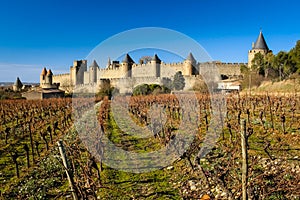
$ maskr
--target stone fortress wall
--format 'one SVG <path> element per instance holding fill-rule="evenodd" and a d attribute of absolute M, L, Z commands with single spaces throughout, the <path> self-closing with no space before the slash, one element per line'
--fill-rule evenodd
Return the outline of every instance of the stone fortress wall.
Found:
<path fill-rule="evenodd" d="M 171 63 L 166 63 L 160 60 L 156 54 L 150 62 L 139 64 L 135 63 L 129 55 L 127 54 L 122 62 L 114 61 L 104 68 L 99 67 L 95 60 L 88 68 L 88 64 L 86 60 L 74 61 L 73 66 L 70 67 L 70 73 L 53 75 L 53 83 L 59 83 L 61 89 L 66 91 L 70 86 L 79 85 L 84 86 L 85 90 L 91 91 L 90 87 L 97 87 L 105 80 L 109 80 L 112 86 L 119 88 L 123 92 L 127 92 L 131 90 L 136 86 L 143 83 L 149 84 L 152 83 L 162 84 L 163 78 L 170 78 L 172 79 L 176 72 L 181 71 L 185 78 L 186 84 L 185 90 L 191 89 L 200 76 L 201 70 L 208 64 L 216 66 L 220 75 L 224 75 L 228 78 L 240 78 L 241 74 L 240 67 L 243 65 L 247 65 L 247 63 L 223 63 L 219 62 L 203 63 L 197 63 L 191 52 L 183 62 Z"/>
<path fill-rule="evenodd" d="M 65 84 L 70 84 L 70 73 L 65 73 L 67 74 L 61 74 L 53 75 L 53 82 L 56 83 L 61 83 L 60 86 L 67 85 Z"/>
<path fill-rule="evenodd" d="M 60 86 L 60 89 L 64 90 L 71 87 L 81 87 L 85 90 L 90 91 L 94 91 L 97 86 L 98 90 L 101 83 L 109 81 L 111 85 L 119 88 L 121 92 L 127 92 L 137 85 L 144 83 L 154 83 L 161 84 L 166 77 L 172 79 L 176 72 L 181 71 L 185 79 L 186 85 L 185 90 L 190 89 L 195 83 L 201 79 L 201 75 L 208 73 L 216 75 L 220 75 L 222 79 L 234 80 L 242 78 L 241 70 L 241 66 L 245 65 L 249 68 L 251 68 L 252 61 L 255 56 L 255 54 L 260 53 L 264 56 L 271 52 L 272 52 L 268 47 L 261 30 L 256 42 L 252 44 L 252 49 L 248 51 L 248 63 L 224 63 L 217 61 L 206 63 L 201 63 L 197 62 L 191 52 L 184 61 L 176 63 L 166 63 L 160 60 L 156 53 L 151 60 L 144 63 L 135 63 L 127 53 L 122 61 L 115 61 L 111 62 L 110 60 L 105 68 L 100 68 L 95 60 L 88 66 L 87 60 L 82 60 L 74 61 L 73 66 L 70 67 L 70 73 L 64 74 L 52 75 L 53 82 Z M 40 80 L 41 86 L 50 87 L 49 82 L 50 80 L 42 78 L 42 74 L 48 73 L 43 69 Z M 213 65 L 217 67 L 218 71 L 209 72 L 210 69 L 214 69 L 210 66 Z"/>
<path fill-rule="evenodd" d="M 176 72 L 181 71 L 185 78 L 186 84 L 185 90 L 191 89 L 195 83 L 199 78 L 202 69 L 208 64 L 216 66 L 220 74 L 229 78 L 238 78 L 241 76 L 240 67 L 243 65 L 247 65 L 247 63 L 223 63 L 219 62 L 203 63 L 198 63 L 193 56 L 191 52 L 183 62 L 173 63 L 163 63 L 156 54 L 151 61 L 142 64 L 138 64 L 133 61 L 131 57 L 127 54 L 122 62 L 115 61 L 111 63 L 110 62 L 106 68 L 100 68 L 95 60 L 88 68 L 87 65 L 87 61 L 85 60 L 74 61 L 73 66 L 70 67 L 70 73 L 64 74 L 53 75 L 53 83 L 60 83 L 60 88 L 64 90 L 71 85 L 82 85 L 86 90 L 91 91 L 90 87 L 99 86 L 103 80 L 110 80 L 111 85 L 119 88 L 123 92 L 127 92 L 137 85 L 144 83 L 148 84 L 153 83 L 162 84 L 163 77 L 172 79 Z"/>
<path fill-rule="evenodd" d="M 247 63 L 225 63 L 215 62 L 216 66 L 218 69 L 220 74 L 232 77 L 236 77 L 241 75 L 240 68 L 243 64 L 247 66 Z M 173 72 L 182 71 L 184 75 L 189 76 L 191 75 L 184 73 L 185 68 L 183 67 L 183 63 L 161 63 L 161 77 L 171 77 L 174 75 Z M 97 70 L 97 76 L 101 79 L 116 79 L 121 78 L 125 76 L 125 72 L 120 68 L 113 69 L 109 69 L 105 68 L 106 69 L 101 69 Z M 134 64 L 132 70 L 132 77 L 143 77 L 147 78 L 154 74 L 154 69 L 148 64 Z M 71 77 L 71 73 L 59 74 L 53 75 L 53 83 L 60 83 L 60 87 L 71 84 L 71 79 L 76 79 L 76 77 Z M 90 76 L 91 72 L 87 70 L 84 74 L 84 84 L 90 84 Z M 200 66 L 201 69 L 201 63 Z"/>

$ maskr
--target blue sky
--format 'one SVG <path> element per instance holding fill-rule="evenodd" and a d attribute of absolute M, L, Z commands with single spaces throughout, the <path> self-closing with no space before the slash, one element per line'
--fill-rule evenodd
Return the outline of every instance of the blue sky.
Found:
<path fill-rule="evenodd" d="M 176 0 L 171 1 L 153 0 L 149 1 L 145 0 L 120 1 L 114 0 L 107 1 L 53 0 L 41 0 L 37 1 L 31 0 L 13 0 L 7 1 L 1 0 L 0 4 L 1 8 L 0 17 L 0 81 L 14 81 L 18 75 L 22 81 L 38 81 L 41 68 L 45 67 L 53 69 L 54 73 L 67 72 L 73 61 L 77 59 L 84 59 L 94 47 L 107 38 L 126 30 L 142 27 L 161 27 L 175 30 L 187 35 L 201 44 L 214 60 L 220 60 L 224 62 L 247 62 L 247 52 L 251 47 L 251 43 L 256 40 L 261 27 L 270 49 L 275 53 L 281 50 L 289 51 L 300 38 L 299 10 L 300 4 L 298 0 L 283 1 L 279 0 L 254 1 L 206 0 L 186 0 L 182 1 Z"/>

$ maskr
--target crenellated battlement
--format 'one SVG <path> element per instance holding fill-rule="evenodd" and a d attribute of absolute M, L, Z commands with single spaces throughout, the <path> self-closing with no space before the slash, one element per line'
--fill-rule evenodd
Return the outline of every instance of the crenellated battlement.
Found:
<path fill-rule="evenodd" d="M 120 71 L 120 67 L 116 67 L 118 68 L 100 68 L 99 71 Z"/>
<path fill-rule="evenodd" d="M 53 75 L 53 81 L 61 84 L 61 86 L 69 83 L 74 85 L 91 86 L 98 84 L 103 80 L 109 80 L 113 86 L 120 82 L 124 90 L 129 88 L 136 84 L 147 83 L 147 84 L 154 83 L 160 84 L 163 77 L 173 78 L 176 72 L 181 71 L 190 86 L 200 77 L 201 69 L 206 67 L 212 64 L 217 66 L 219 73 L 228 77 L 238 77 L 241 75 L 240 68 L 243 65 L 247 65 L 247 63 L 224 63 L 217 61 L 200 63 L 195 60 L 192 55 L 189 55 L 187 59 L 181 62 L 173 62 L 167 63 L 160 60 L 156 54 L 151 61 L 144 63 L 134 63 L 128 54 L 127 54 L 122 62 L 116 61 L 112 61 L 112 63 L 103 68 L 99 67 L 95 60 L 88 68 L 88 64 L 86 60 L 74 61 L 74 66 L 71 66 L 70 73 L 59 74 Z M 79 72 L 81 75 L 77 76 Z M 85 70 L 78 70 L 83 69 Z"/>
<path fill-rule="evenodd" d="M 246 65 L 249 63 L 226 63 L 220 62 L 216 62 L 214 63 L 218 66 L 226 67 L 231 66 L 239 66 Z"/>
<path fill-rule="evenodd" d="M 161 66 L 164 67 L 164 66 L 167 67 L 175 67 L 182 66 L 185 64 L 182 62 L 176 62 L 172 63 L 161 63 Z"/>
<path fill-rule="evenodd" d="M 66 76 L 70 76 L 70 73 L 64 73 L 62 74 L 58 74 L 52 76 L 54 77 L 59 77 Z"/>

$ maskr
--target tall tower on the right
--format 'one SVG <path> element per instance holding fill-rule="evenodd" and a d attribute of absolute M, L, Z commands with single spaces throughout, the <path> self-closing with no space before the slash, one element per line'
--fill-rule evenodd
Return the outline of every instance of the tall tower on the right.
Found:
<path fill-rule="evenodd" d="M 255 55 L 255 54 L 260 53 L 264 56 L 268 53 L 272 51 L 269 49 L 264 37 L 262 33 L 262 31 L 260 31 L 259 35 L 255 43 L 252 43 L 252 48 L 248 53 L 248 67 L 251 68 L 252 64 L 252 60 L 254 59 Z"/>

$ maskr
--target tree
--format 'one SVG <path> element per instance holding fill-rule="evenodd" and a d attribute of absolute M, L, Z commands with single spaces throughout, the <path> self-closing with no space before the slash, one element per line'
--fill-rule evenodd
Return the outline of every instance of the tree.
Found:
<path fill-rule="evenodd" d="M 173 83 L 171 79 L 166 77 L 163 77 L 161 82 L 162 82 L 163 87 L 169 89 L 167 90 L 172 90 L 173 88 Z"/>
<path fill-rule="evenodd" d="M 108 96 L 110 100 L 113 95 L 114 94 L 119 92 L 117 88 L 112 87 L 109 81 L 105 81 L 100 85 L 100 89 L 98 93 L 97 92 L 97 96 L 104 97 L 104 96 Z"/>
<path fill-rule="evenodd" d="M 289 63 L 291 67 L 291 71 L 294 73 L 296 72 L 300 73 L 300 40 L 298 40 L 295 46 L 291 51 L 290 49 L 289 56 L 289 62 L 291 63 Z"/>
<path fill-rule="evenodd" d="M 148 84 L 144 84 L 136 86 L 133 90 L 133 96 L 142 95 L 147 95 L 151 93 L 151 92 L 150 88 Z"/>
<path fill-rule="evenodd" d="M 173 86 L 175 90 L 182 90 L 185 86 L 185 80 L 183 76 L 181 71 L 177 71 L 179 72 L 176 72 L 175 76 L 174 74 Z"/>
<path fill-rule="evenodd" d="M 150 56 L 144 56 L 140 58 L 139 61 L 140 64 L 145 64 L 151 61 L 152 59 L 152 57 Z"/>
<path fill-rule="evenodd" d="M 264 67 L 265 77 L 268 78 L 274 76 L 275 76 L 276 76 L 276 72 L 275 72 L 275 75 L 274 74 L 273 72 L 276 71 L 275 69 L 274 68 L 274 61 L 275 57 L 273 53 L 271 52 L 269 52 L 264 58 Z"/>
<path fill-rule="evenodd" d="M 296 44 L 294 48 L 293 48 L 288 52 L 280 51 L 277 55 L 273 55 L 273 54 L 274 53 L 270 52 L 266 55 L 265 56 L 260 53 L 255 54 L 254 58 L 252 61 L 252 66 L 251 71 L 260 75 L 262 75 L 266 78 L 274 78 L 279 77 L 279 80 L 285 79 L 290 77 L 292 74 L 299 73 L 300 75 L 300 39 Z M 242 73 L 247 74 L 248 74 L 247 70 L 241 68 Z"/>
<path fill-rule="evenodd" d="M 259 52 L 260 53 L 256 53 L 252 61 L 252 70 L 257 72 L 260 75 L 264 76 L 265 74 L 265 60 L 263 55 Z"/>
<path fill-rule="evenodd" d="M 200 92 L 201 93 L 209 93 L 208 87 L 204 80 L 201 78 L 197 78 L 193 87 L 193 90 L 196 91 Z"/>
<path fill-rule="evenodd" d="M 286 64 L 286 62 L 288 58 L 288 54 L 286 52 L 282 51 L 280 51 L 275 57 L 274 61 L 273 65 L 274 63 L 274 68 L 278 71 L 278 75 L 280 78 L 280 80 L 283 76 L 283 69 Z"/>
<path fill-rule="evenodd" d="M 146 84 L 142 84 L 137 86 L 133 89 L 133 96 L 142 95 L 148 95 L 152 94 L 153 95 L 162 94 L 166 94 L 171 92 L 171 89 L 168 88 L 163 85 L 162 86 L 157 84 L 149 84 L 151 85 Z"/>

